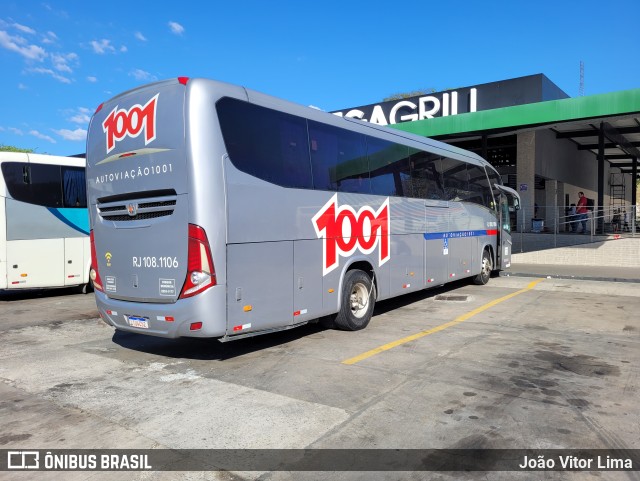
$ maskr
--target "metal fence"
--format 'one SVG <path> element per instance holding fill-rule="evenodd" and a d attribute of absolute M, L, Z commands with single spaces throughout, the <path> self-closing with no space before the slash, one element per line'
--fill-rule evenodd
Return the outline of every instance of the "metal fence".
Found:
<path fill-rule="evenodd" d="M 595 207 L 586 214 L 574 214 L 569 207 L 552 205 L 546 206 L 523 207 L 512 214 L 512 225 L 514 232 L 514 250 L 518 252 L 518 236 L 520 253 L 545 248 L 559 247 L 603 241 L 611 238 L 628 237 L 640 237 L 640 206 L 614 206 L 603 208 Z"/>

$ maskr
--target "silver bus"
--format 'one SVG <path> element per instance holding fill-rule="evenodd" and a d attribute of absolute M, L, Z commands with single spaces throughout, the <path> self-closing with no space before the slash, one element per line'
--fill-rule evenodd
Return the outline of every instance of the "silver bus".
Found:
<path fill-rule="evenodd" d="M 90 123 L 87 144 L 87 185 L 91 229 L 92 275 L 99 312 L 104 321 L 120 330 L 173 338 L 182 336 L 213 337 L 224 341 L 292 328 L 317 320 L 344 330 L 360 330 L 370 322 L 375 302 L 466 277 L 484 285 L 493 271 L 509 267 L 511 252 L 509 208 L 520 201 L 516 192 L 503 186 L 498 172 L 479 156 L 444 143 L 312 109 L 241 87 L 210 80 L 181 77 L 128 91 L 100 105 Z"/>

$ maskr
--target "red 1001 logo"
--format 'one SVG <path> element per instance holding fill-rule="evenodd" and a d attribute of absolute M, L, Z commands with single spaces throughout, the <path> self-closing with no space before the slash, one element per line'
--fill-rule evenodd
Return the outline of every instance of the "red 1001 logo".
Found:
<path fill-rule="evenodd" d="M 107 154 L 115 148 L 116 141 L 121 141 L 127 136 L 134 138 L 137 137 L 144 131 L 145 137 L 145 145 L 156 139 L 156 108 L 159 95 L 158 93 L 143 106 L 139 104 L 135 104 L 127 110 L 116 107 L 112 110 L 102 124 L 103 130 L 106 135 L 106 140 Z"/>
<path fill-rule="evenodd" d="M 375 210 L 369 206 L 363 206 L 356 212 L 354 208 L 348 205 L 338 206 L 336 193 L 320 210 L 312 219 L 317 237 L 324 239 L 323 246 L 323 277 L 339 266 L 339 256 L 346 257 L 351 255 L 357 250 L 366 255 L 372 253 L 379 245 L 378 260 L 378 266 L 383 265 L 390 257 L 389 241 L 390 233 L 389 198 L 385 200 L 379 209 Z"/>

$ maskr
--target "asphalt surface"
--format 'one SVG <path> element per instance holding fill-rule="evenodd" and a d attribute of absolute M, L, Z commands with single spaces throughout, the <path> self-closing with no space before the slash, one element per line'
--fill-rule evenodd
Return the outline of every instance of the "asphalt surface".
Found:
<path fill-rule="evenodd" d="M 157 448 L 173 449 L 272 448 L 430 449 L 593 448 L 640 449 L 640 407 L 637 401 L 640 388 L 640 290 L 636 283 L 510 276 L 493 278 L 486 287 L 457 281 L 447 287 L 415 293 L 377 304 L 371 324 L 361 332 L 341 332 L 310 325 L 289 331 L 222 344 L 214 340 L 183 339 L 169 340 L 115 331 L 95 317 L 92 295 L 58 293 L 16 296 L 0 302 L 0 445 L 4 449 Z M 329 465 L 324 472 L 256 472 L 36 473 L 0 473 L 0 479 L 122 480 L 126 479 L 311 480 L 425 480 L 488 479 L 492 480 L 639 479 L 638 473 L 612 472 L 332 472 Z"/>

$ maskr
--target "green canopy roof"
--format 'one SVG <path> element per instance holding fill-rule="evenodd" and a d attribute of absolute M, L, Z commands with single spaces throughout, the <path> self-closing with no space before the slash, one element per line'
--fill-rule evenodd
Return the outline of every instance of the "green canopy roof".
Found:
<path fill-rule="evenodd" d="M 391 127 L 419 135 L 430 137 L 454 134 L 546 124 L 600 117 L 609 117 L 640 112 L 640 89 L 629 90 L 583 97 L 563 99 L 461 114 L 390 125 Z"/>

